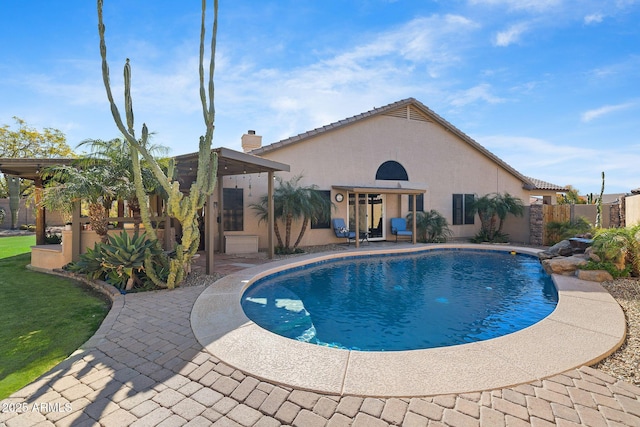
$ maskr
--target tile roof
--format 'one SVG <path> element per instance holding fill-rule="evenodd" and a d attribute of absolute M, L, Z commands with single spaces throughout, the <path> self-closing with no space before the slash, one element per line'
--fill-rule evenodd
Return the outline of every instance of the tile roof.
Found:
<path fill-rule="evenodd" d="M 568 191 L 568 188 L 564 187 L 537 179 L 529 177 L 526 177 L 533 186 L 534 187 L 530 189 L 541 190 L 549 190 L 553 191 L 564 192 Z"/>

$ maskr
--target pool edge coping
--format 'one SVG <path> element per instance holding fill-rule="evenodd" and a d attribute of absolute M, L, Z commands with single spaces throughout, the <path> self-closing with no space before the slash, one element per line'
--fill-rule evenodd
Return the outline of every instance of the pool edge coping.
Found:
<path fill-rule="evenodd" d="M 535 256 L 539 249 L 506 245 L 438 244 L 397 248 L 365 249 L 307 255 L 257 266 L 226 276 L 206 288 L 194 303 L 190 320 L 195 337 L 207 351 L 227 364 L 257 378 L 288 386 L 327 394 L 387 397 L 409 397 L 471 392 L 508 387 L 543 379 L 580 366 L 593 364 L 614 352 L 625 341 L 626 323 L 622 310 L 615 300 L 599 283 L 580 280 L 572 276 L 552 275 L 560 299 L 555 310 L 543 320 L 523 330 L 501 337 L 479 342 L 435 349 L 383 352 L 365 352 L 328 348 L 284 338 L 259 327 L 245 316 L 240 304 L 243 291 L 258 279 L 291 268 L 311 263 L 348 257 L 421 252 L 436 249 L 476 249 L 524 253 Z M 541 351 L 540 346 L 553 350 Z M 603 318 L 612 319 L 604 323 Z"/>

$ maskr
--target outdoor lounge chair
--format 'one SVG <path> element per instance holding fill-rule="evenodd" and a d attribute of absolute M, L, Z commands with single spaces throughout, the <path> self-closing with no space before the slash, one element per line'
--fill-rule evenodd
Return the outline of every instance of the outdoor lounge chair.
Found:
<path fill-rule="evenodd" d="M 398 236 L 407 236 L 411 238 L 413 236 L 413 232 L 407 229 L 406 220 L 403 218 L 391 218 L 391 233 L 396 236 L 396 243 L 398 240 Z"/>
<path fill-rule="evenodd" d="M 335 235 L 339 238 L 347 238 L 347 244 L 349 244 L 351 240 L 356 238 L 356 233 L 353 231 L 349 231 L 345 223 L 344 219 L 340 218 L 332 218 L 332 224 Z"/>

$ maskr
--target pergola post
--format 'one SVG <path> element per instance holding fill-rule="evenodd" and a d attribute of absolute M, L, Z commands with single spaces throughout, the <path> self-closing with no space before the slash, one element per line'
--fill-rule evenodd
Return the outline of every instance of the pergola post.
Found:
<path fill-rule="evenodd" d="M 38 175 L 34 180 L 35 189 L 34 192 L 34 198 L 36 209 L 35 215 L 36 235 L 36 245 L 42 245 L 46 244 L 46 238 L 45 240 L 46 232 L 45 228 L 46 226 L 46 213 L 45 208 L 41 205 L 43 186 L 42 178 Z"/>
<path fill-rule="evenodd" d="M 206 274 L 211 275 L 214 271 L 214 252 L 215 240 L 214 236 L 215 220 L 215 213 L 213 195 L 212 193 L 211 195 L 207 196 L 207 200 L 205 204 L 205 225 L 204 223 L 205 231 L 205 243 L 204 247 L 206 259 Z M 165 227 L 165 232 L 167 231 Z"/>
<path fill-rule="evenodd" d="M 81 205 L 80 201 L 76 201 L 73 205 L 72 218 L 72 234 L 71 245 L 72 261 L 78 261 L 80 256 L 81 237 L 82 229 L 82 225 L 80 221 L 81 211 Z"/>
<path fill-rule="evenodd" d="M 415 246 L 417 239 L 417 225 L 416 210 L 416 206 L 417 198 L 416 194 L 411 194 L 412 200 L 412 221 L 413 219 L 412 226 L 412 242 Z"/>
<path fill-rule="evenodd" d="M 218 176 L 218 181 L 217 185 L 218 193 L 218 213 L 220 219 L 216 218 L 218 229 L 219 249 L 220 253 L 225 253 L 224 238 L 224 220 L 223 216 L 224 212 L 224 206 L 223 199 L 224 201 L 223 193 L 224 195 L 223 188 L 224 183 L 223 180 L 223 176 Z"/>
<path fill-rule="evenodd" d="M 359 235 L 359 193 L 354 193 L 355 197 L 354 198 L 355 202 L 354 204 L 354 208 L 355 216 L 354 214 L 355 222 L 355 241 L 356 239 L 355 246 L 357 250 L 360 247 L 359 242 L 360 242 Z"/>
<path fill-rule="evenodd" d="M 273 258 L 275 253 L 274 246 L 274 228 L 275 224 L 274 201 L 274 172 L 270 171 L 268 173 L 268 255 L 269 259 Z"/>

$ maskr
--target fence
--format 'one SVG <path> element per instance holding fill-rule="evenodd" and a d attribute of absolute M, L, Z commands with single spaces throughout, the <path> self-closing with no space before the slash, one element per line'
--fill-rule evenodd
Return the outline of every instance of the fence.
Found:
<path fill-rule="evenodd" d="M 18 228 L 23 225 L 35 224 L 35 215 L 36 211 L 35 207 L 27 204 L 25 199 L 21 199 L 17 219 L 17 226 Z M 0 207 L 4 209 L 6 214 L 4 221 L 0 226 L 0 229 L 11 229 L 11 215 L 9 205 L 9 198 L 0 198 Z M 50 211 L 46 211 L 46 223 L 48 226 L 57 225 L 64 225 L 64 221 L 58 213 Z"/>
<path fill-rule="evenodd" d="M 547 225 L 551 222 L 563 222 L 574 221 L 579 218 L 583 218 L 592 225 L 596 225 L 597 213 L 597 205 L 588 205 L 532 205 L 530 208 L 530 215 L 529 219 L 530 229 L 530 244 L 535 245 L 547 246 L 552 242 L 549 242 L 547 232 Z M 616 203 L 612 204 L 603 204 L 600 225 L 604 228 L 624 226 L 624 203 Z M 638 201 L 639 213 L 640 211 L 640 197 Z"/>

